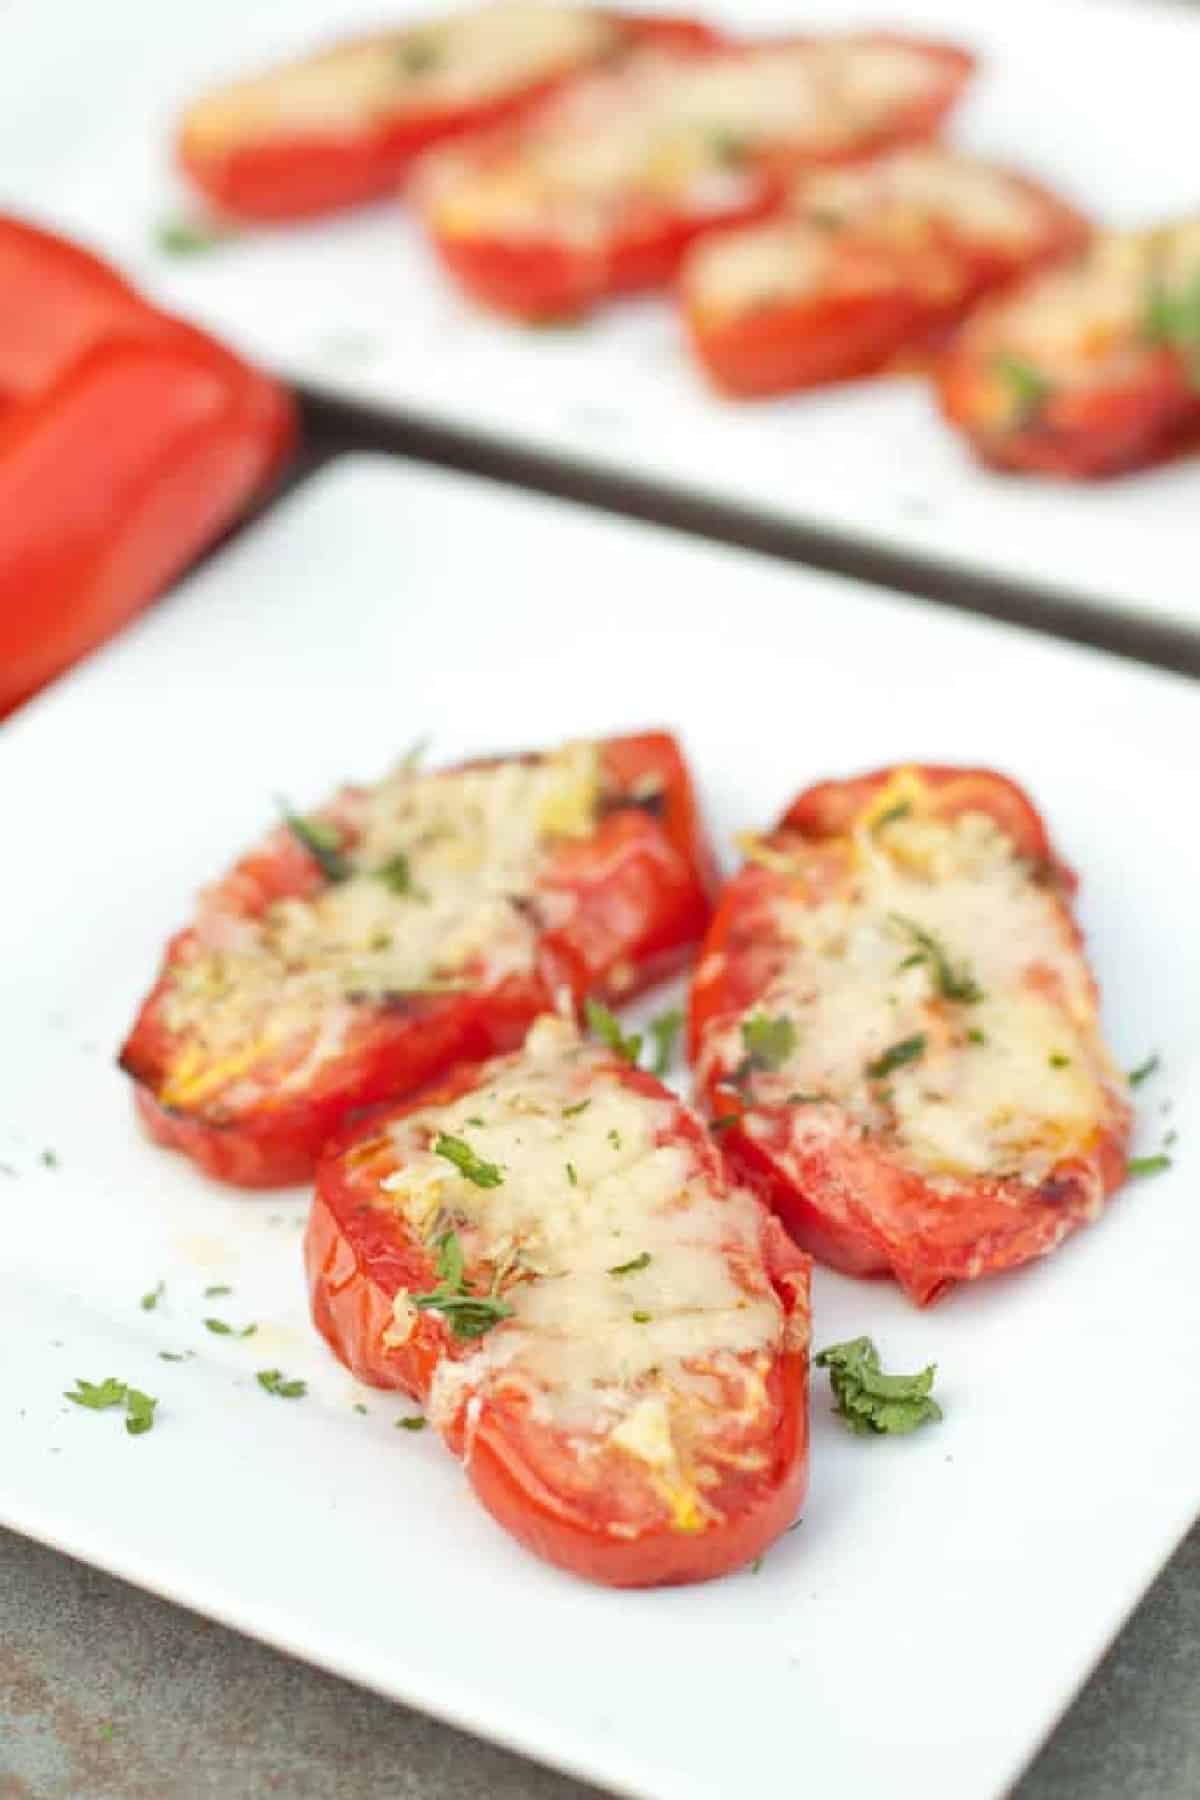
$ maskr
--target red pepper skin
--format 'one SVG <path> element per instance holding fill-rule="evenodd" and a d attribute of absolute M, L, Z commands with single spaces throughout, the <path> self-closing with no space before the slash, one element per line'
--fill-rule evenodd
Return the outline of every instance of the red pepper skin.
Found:
<path fill-rule="evenodd" d="M 0 219 L 0 717 L 124 625 L 228 526 L 282 465 L 294 438 L 294 412 L 285 391 L 205 335 L 147 306 L 119 276 L 85 251 L 15 220 Z"/>

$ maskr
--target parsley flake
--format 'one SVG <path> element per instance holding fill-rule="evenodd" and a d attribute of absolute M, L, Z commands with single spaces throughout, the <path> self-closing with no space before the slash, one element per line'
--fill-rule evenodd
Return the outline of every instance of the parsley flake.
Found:
<path fill-rule="evenodd" d="M 155 1411 L 158 1403 L 157 1399 L 133 1388 L 128 1388 L 125 1395 L 126 1413 L 125 1427 L 128 1434 L 136 1436 L 147 1432 L 153 1427 Z"/>
<path fill-rule="evenodd" d="M 890 824 L 908 816 L 912 810 L 912 803 L 908 800 L 902 800 L 885 809 L 876 819 L 871 829 L 873 834 L 877 834 Z"/>
<path fill-rule="evenodd" d="M 142 1295 L 139 1303 L 142 1310 L 147 1311 L 155 1310 L 165 1291 L 165 1282 L 160 1280 L 153 1289 Z"/>
<path fill-rule="evenodd" d="M 994 364 L 994 372 L 1008 392 L 1014 416 L 1018 424 L 1029 424 L 1036 418 L 1053 392 L 1052 385 L 1035 364 L 1005 351 L 997 357 Z"/>
<path fill-rule="evenodd" d="M 1126 1177 L 1132 1179 L 1137 1179 L 1161 1173 L 1172 1166 L 1171 1156 L 1161 1153 L 1152 1155 L 1131 1158 L 1126 1165 Z"/>
<path fill-rule="evenodd" d="M 772 1018 L 762 1013 L 753 1013 L 741 1023 L 741 1035 L 745 1054 L 730 1078 L 732 1084 L 739 1085 L 753 1073 L 760 1071 L 773 1072 L 782 1066 L 795 1049 L 798 1035 L 794 1024 L 786 1015 Z"/>
<path fill-rule="evenodd" d="M 466 1179 L 481 1188 L 495 1188 L 503 1183 L 503 1175 L 499 1166 L 480 1157 L 463 1138 L 440 1131 L 433 1145 L 434 1153 L 452 1163 Z"/>
<path fill-rule="evenodd" d="M 1071 1059 L 1062 1052 L 1054 1052 L 1049 1055 L 1048 1060 L 1049 1066 L 1054 1069 L 1062 1069 L 1070 1066 Z"/>
<path fill-rule="evenodd" d="M 224 1284 L 212 1284 L 203 1290 L 204 1297 L 210 1298 L 229 1296 L 233 1291 L 231 1286 Z"/>
<path fill-rule="evenodd" d="M 303 1398 L 307 1392 L 307 1383 L 300 1379 L 286 1379 L 279 1369 L 265 1369 L 256 1372 L 256 1378 L 260 1386 L 269 1394 L 283 1398 Z"/>
<path fill-rule="evenodd" d="M 650 1252 L 642 1252 L 637 1256 L 624 1263 L 610 1267 L 607 1272 L 614 1277 L 622 1277 L 642 1270 L 649 1266 L 652 1259 Z"/>
<path fill-rule="evenodd" d="M 376 879 L 381 881 L 393 894 L 428 903 L 428 895 L 413 883 L 409 859 L 403 852 L 397 852 L 373 872 Z"/>
<path fill-rule="evenodd" d="M 361 1402 L 355 1402 L 352 1409 L 359 1414 L 365 1415 L 369 1412 L 367 1406 Z"/>
<path fill-rule="evenodd" d="M 936 937 L 915 921 L 898 914 L 891 914 L 892 922 L 909 934 L 915 945 L 914 951 L 901 965 L 902 969 L 924 961 L 928 966 L 937 992 L 945 999 L 965 1004 L 976 1004 L 985 997 L 975 981 L 967 964 L 954 964 Z"/>
<path fill-rule="evenodd" d="M 712 1118 L 709 1123 L 710 1132 L 719 1133 L 740 1122 L 741 1114 L 732 1112 Z"/>
<path fill-rule="evenodd" d="M 293 812 L 281 798 L 278 802 L 284 823 L 292 835 L 314 860 L 329 883 L 336 884 L 346 880 L 353 871 L 341 847 L 342 839 L 336 827 L 323 819 L 302 817 Z"/>
<path fill-rule="evenodd" d="M 191 1352 L 177 1353 L 160 1350 L 157 1354 L 159 1359 L 165 1361 L 174 1363 L 186 1360 L 194 1353 Z"/>
<path fill-rule="evenodd" d="M 633 1323 L 643 1324 L 651 1322 L 652 1316 L 649 1312 L 634 1310 L 631 1315 Z"/>
<path fill-rule="evenodd" d="M 568 1161 L 565 1166 L 568 1179 L 572 1186 L 577 1186 L 578 1182 L 577 1173 L 573 1164 Z"/>
<path fill-rule="evenodd" d="M 396 1428 L 412 1432 L 420 1431 L 426 1428 L 427 1420 L 423 1415 L 409 1415 L 397 1418 L 395 1422 Z"/>
<path fill-rule="evenodd" d="M 237 234 L 228 228 L 203 222 L 184 219 L 166 219 L 156 226 L 153 234 L 155 247 L 164 254 L 175 257 L 187 257 L 208 253 Z"/>
<path fill-rule="evenodd" d="M 421 76 L 437 68 L 441 62 L 443 53 L 441 47 L 430 38 L 412 37 L 402 41 L 397 50 L 397 61 L 404 73 L 411 76 Z"/>
<path fill-rule="evenodd" d="M 445 1234 L 439 1242 L 436 1264 L 439 1282 L 429 1293 L 409 1296 L 413 1306 L 422 1311 L 435 1311 L 442 1315 L 455 1336 L 468 1340 L 477 1338 L 512 1313 L 512 1307 L 497 1296 L 475 1295 L 465 1280 L 465 1260 L 458 1234 L 452 1231 Z"/>
<path fill-rule="evenodd" d="M 586 1098 L 576 1103 L 562 1109 L 562 1116 L 565 1118 L 578 1116 L 590 1106 L 591 1102 L 591 1098 Z"/>
<path fill-rule="evenodd" d="M 867 1075 L 874 1080 L 884 1078 L 896 1069 L 921 1058 L 926 1049 L 926 1036 L 921 1032 L 892 1045 L 867 1065 Z"/>
<path fill-rule="evenodd" d="M 616 1151 L 622 1150 L 622 1140 L 619 1131 L 615 1128 L 610 1128 L 607 1134 L 608 1140 L 612 1148 Z"/>
<path fill-rule="evenodd" d="M 53 1169 L 58 1167 L 58 1158 L 57 1154 L 53 1149 L 47 1148 L 42 1151 L 40 1159 L 42 1164 L 47 1168 Z"/>
<path fill-rule="evenodd" d="M 224 1336 L 228 1335 L 244 1338 L 254 1335 L 258 1328 L 256 1323 L 250 1323 L 240 1329 L 217 1317 L 205 1317 L 202 1321 L 206 1329 L 215 1335 Z"/>
<path fill-rule="evenodd" d="M 932 1363 L 915 1376 L 883 1374 L 878 1352 L 871 1338 L 865 1336 L 823 1349 L 815 1358 L 816 1367 L 828 1369 L 835 1402 L 834 1412 L 851 1430 L 860 1435 L 909 1433 L 924 1423 L 942 1419 L 941 1407 L 929 1396 L 937 1366 Z"/>
<path fill-rule="evenodd" d="M 126 1393 L 126 1384 L 115 1378 L 107 1378 L 99 1383 L 92 1383 L 76 1377 L 75 1391 L 66 1391 L 64 1396 L 77 1405 L 95 1410 L 102 1410 L 123 1404 Z"/>
<path fill-rule="evenodd" d="M 1162 1064 L 1158 1053 L 1152 1053 L 1146 1060 L 1128 1073 L 1128 1080 L 1131 1087 L 1137 1087 L 1156 1073 Z"/>
<path fill-rule="evenodd" d="M 674 1059 L 676 1042 L 684 1021 L 683 1012 L 678 1009 L 671 1009 L 659 1015 L 651 1021 L 649 1029 L 655 1045 L 655 1052 L 651 1067 L 654 1074 L 660 1078 L 667 1073 Z"/>
<path fill-rule="evenodd" d="M 585 1014 L 589 1029 L 611 1050 L 634 1066 L 638 1063 L 643 1041 L 641 1034 L 623 1035 L 618 1021 L 608 1007 L 601 1002 L 589 997 L 585 1003 Z"/>

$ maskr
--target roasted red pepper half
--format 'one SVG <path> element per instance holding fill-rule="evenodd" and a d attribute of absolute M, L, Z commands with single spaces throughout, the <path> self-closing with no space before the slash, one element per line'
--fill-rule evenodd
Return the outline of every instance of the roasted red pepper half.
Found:
<path fill-rule="evenodd" d="M 942 410 L 983 461 L 1001 469 L 1068 478 L 1101 477 L 1146 465 L 1195 445 L 1200 436 L 1200 218 L 1145 232 L 1103 235 L 1075 262 L 1024 281 L 1016 290 L 981 308 L 961 330 L 942 361 L 938 381 Z"/>
<path fill-rule="evenodd" d="M 920 144 L 854 166 L 806 172 L 791 186 L 782 215 L 753 228 L 705 239 L 691 252 L 683 271 L 681 295 L 686 328 L 699 361 L 719 388 L 737 397 L 770 395 L 870 373 L 926 351 L 984 295 L 1080 247 L 1088 229 L 1075 211 L 1023 176 L 941 146 Z"/>
<path fill-rule="evenodd" d="M 716 878 L 684 761 L 672 737 L 654 733 L 587 743 L 425 774 L 407 760 L 375 787 L 345 789 L 318 812 L 280 825 L 203 898 L 194 923 L 171 941 L 161 973 L 121 1054 L 151 1132 L 219 1178 L 248 1187 L 304 1180 L 329 1136 L 355 1108 L 410 1093 L 456 1066 L 514 1047 L 542 1010 L 597 994 L 621 1000 L 678 967 L 706 928 Z"/>
<path fill-rule="evenodd" d="M 278 470 L 293 440 L 292 404 L 280 388 L 205 335 L 148 307 L 120 277 L 86 252 L 16 219 L 0 218 L 0 715 L 11 709 L 124 624 L 225 528 Z"/>
<path fill-rule="evenodd" d="M 903 766 L 806 790 L 770 834 L 745 842 L 749 861 L 727 888 L 701 954 L 691 997 L 690 1046 L 700 1092 L 733 1172 L 754 1186 L 799 1243 L 829 1265 L 855 1275 L 892 1274 L 919 1305 L 934 1300 L 954 1283 L 1021 1264 L 1054 1248 L 1071 1230 L 1094 1219 L 1123 1176 L 1132 1118 L 1127 1087 L 1100 1034 L 1097 993 L 1070 905 L 1074 879 L 1055 857 L 1039 815 L 1017 784 L 988 770 Z"/>
<path fill-rule="evenodd" d="M 704 44 L 717 35 L 694 20 L 623 14 L 538 0 L 510 0 L 432 19 L 423 25 L 353 39 L 214 91 L 189 106 L 181 124 L 177 147 L 179 163 L 205 196 L 226 215 L 259 221 L 288 221 L 362 203 L 394 191 L 414 158 L 436 142 L 513 118 L 581 71 L 642 43 Z"/>
<path fill-rule="evenodd" d="M 609 297 L 664 285 L 672 279 L 688 247 L 701 233 L 758 220 L 781 204 L 788 177 L 801 167 L 844 162 L 931 134 L 960 95 L 972 68 L 970 56 L 950 47 L 876 34 L 721 46 L 693 52 L 645 51 L 574 84 L 511 128 L 448 148 L 425 162 L 413 186 L 433 243 L 447 268 L 474 299 L 529 321 L 578 314 Z"/>
<path fill-rule="evenodd" d="M 551 1016 L 537 1021 L 521 1053 L 458 1074 L 424 1099 L 376 1117 L 322 1160 L 305 1247 L 314 1319 L 336 1353 L 362 1380 L 403 1391 L 423 1404 L 489 1513 L 532 1552 L 587 1579 L 625 1587 L 717 1577 L 761 1554 L 798 1514 L 807 1475 L 808 1264 L 753 1195 L 729 1182 L 706 1128 L 659 1082 Z"/>

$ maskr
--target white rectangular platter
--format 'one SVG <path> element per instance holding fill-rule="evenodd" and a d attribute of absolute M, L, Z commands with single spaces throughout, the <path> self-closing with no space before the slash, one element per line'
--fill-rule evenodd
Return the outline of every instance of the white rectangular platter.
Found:
<path fill-rule="evenodd" d="M 354 457 L 320 475 L 114 644 L 0 730 L 0 770 L 9 876 L 0 889 L 6 1075 L 0 1125 L 0 1520 L 314 1662 L 623 1792 L 667 1800 L 806 1790 L 829 1800 L 994 1800 L 1026 1760 L 1187 1526 L 1200 1488 L 1195 1342 L 1200 986 L 1192 791 L 1200 693 L 1176 678 L 748 555 L 402 463 Z M 1116 1199 L 1103 1221 L 1048 1261 L 918 1313 L 891 1288 L 816 1272 L 817 1345 L 870 1331 L 892 1368 L 937 1362 L 945 1422 L 904 1441 L 851 1439 L 831 1416 L 824 1376 L 815 1385 L 812 1485 L 801 1528 L 780 1540 L 760 1570 L 689 1590 L 625 1594 L 589 1588 L 534 1561 L 489 1523 L 434 1440 L 394 1429 L 407 1405 L 357 1388 L 309 1328 L 299 1257 L 304 1194 L 245 1196 L 220 1189 L 140 1136 L 112 1053 L 192 893 L 264 826 L 279 791 L 305 806 L 345 776 L 371 776 L 427 730 L 437 759 L 655 722 L 682 732 L 721 850 L 813 778 L 905 758 L 996 763 L 1031 785 L 1083 883 L 1083 910 L 1116 1050 L 1128 1065 L 1157 1049 L 1165 1071 L 1139 1091 L 1143 1151 L 1178 1123 L 1174 1167 Z M 142 1438 L 61 1398 L 74 1379 L 112 1375 L 159 1396 L 158 1424 Z M 274 1400 L 254 1381 L 263 1366 L 308 1380 L 303 1401 Z M 247 1339 L 207 1332 L 206 1315 L 259 1329 Z"/>
<path fill-rule="evenodd" d="M 625 304 L 570 332 L 527 331 L 483 316 L 452 291 L 398 203 L 298 229 L 248 235 L 207 256 L 171 261 L 154 248 L 154 227 L 185 201 L 168 168 L 171 124 L 185 98 L 203 85 L 381 15 L 378 0 L 215 0 L 186 10 L 145 0 L 113 0 L 72 23 L 73 55 L 62 55 L 60 12 L 31 0 L 14 0 L 5 40 L 20 47 L 0 76 L 11 156 L 0 170 L 0 201 L 27 205 L 113 256 L 164 302 L 194 316 L 298 382 L 370 407 L 787 522 L 834 533 L 859 545 L 1038 587 L 1083 604 L 1200 631 L 1200 458 L 1089 488 L 1007 478 L 981 470 L 936 416 L 925 383 L 905 376 L 747 407 L 713 397 L 688 362 L 671 308 L 659 299 Z M 1197 205 L 1195 73 L 1200 64 L 1200 9 L 1148 0 L 877 0 L 849 13 L 841 0 L 744 0 L 708 9 L 745 32 L 868 22 L 939 33 L 977 47 L 984 67 L 951 132 L 961 143 L 1029 167 L 1105 221 L 1143 222 Z M 430 12 L 423 0 L 396 0 L 382 11 L 396 19 Z"/>

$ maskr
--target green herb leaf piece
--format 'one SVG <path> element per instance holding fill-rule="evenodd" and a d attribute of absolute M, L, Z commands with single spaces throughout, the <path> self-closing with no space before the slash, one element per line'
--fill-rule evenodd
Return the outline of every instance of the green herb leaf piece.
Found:
<path fill-rule="evenodd" d="M 738 1113 L 729 1113 L 713 1117 L 709 1122 L 709 1131 L 716 1133 L 721 1132 L 738 1123 L 742 1115 Z"/>
<path fill-rule="evenodd" d="M 102 1382 L 93 1384 L 81 1378 L 76 1378 L 75 1391 L 65 1391 L 64 1397 L 76 1404 L 94 1410 L 102 1410 L 121 1405 L 125 1400 L 127 1390 L 126 1384 L 114 1378 L 107 1378 Z"/>
<path fill-rule="evenodd" d="M 212 1284 L 203 1290 L 204 1297 L 210 1298 L 229 1296 L 233 1291 L 231 1286 L 224 1284 Z"/>
<path fill-rule="evenodd" d="M 933 1363 L 916 1375 L 887 1375 L 881 1371 L 878 1351 L 870 1337 L 865 1336 L 825 1348 L 815 1357 L 816 1367 L 828 1369 L 835 1402 L 834 1411 L 852 1431 L 860 1435 L 909 1433 L 925 1423 L 942 1419 L 941 1407 L 929 1396 L 937 1366 Z"/>
<path fill-rule="evenodd" d="M 637 1256 L 624 1263 L 610 1267 L 607 1272 L 614 1277 L 622 1277 L 642 1270 L 650 1265 L 652 1258 L 650 1252 L 642 1252 Z"/>
<path fill-rule="evenodd" d="M 157 1355 L 160 1360 L 174 1363 L 186 1360 L 191 1356 L 192 1352 L 177 1353 L 160 1350 Z"/>
<path fill-rule="evenodd" d="M 426 902 L 429 897 L 413 883 L 409 859 L 403 852 L 397 852 L 373 872 L 375 877 L 386 885 L 390 891 L 396 895 Z"/>
<path fill-rule="evenodd" d="M 408 1415 L 396 1419 L 395 1424 L 396 1428 L 412 1432 L 420 1431 L 426 1428 L 427 1420 L 423 1415 Z"/>
<path fill-rule="evenodd" d="M 585 1013 L 588 1027 L 607 1047 L 633 1065 L 637 1065 L 643 1042 L 641 1034 L 623 1035 L 619 1022 L 605 1004 L 589 997 L 585 1003 Z"/>
<path fill-rule="evenodd" d="M 479 1296 L 468 1293 L 455 1293 L 444 1287 L 440 1287 L 427 1294 L 410 1296 L 412 1305 L 420 1310 L 436 1311 L 443 1316 L 455 1336 L 469 1340 L 481 1336 L 505 1318 L 511 1316 L 513 1308 L 499 1297 Z"/>
<path fill-rule="evenodd" d="M 188 257 L 208 253 L 239 234 L 221 225 L 183 219 L 167 219 L 156 225 L 153 235 L 154 246 L 164 254 L 175 257 Z"/>
<path fill-rule="evenodd" d="M 652 1020 L 649 1029 L 655 1045 L 655 1052 L 651 1067 L 654 1074 L 659 1077 L 664 1076 L 670 1068 L 674 1057 L 676 1042 L 684 1021 L 684 1015 L 680 1009 L 669 1009 Z"/>
<path fill-rule="evenodd" d="M 141 1309 L 145 1311 L 153 1311 L 165 1292 L 165 1282 L 160 1280 L 153 1289 L 142 1295 L 140 1302 Z"/>
<path fill-rule="evenodd" d="M 441 1280 L 457 1291 L 463 1290 L 465 1259 L 460 1240 L 456 1232 L 450 1230 L 439 1239 L 436 1264 L 437 1272 Z"/>
<path fill-rule="evenodd" d="M 125 1396 L 126 1412 L 125 1428 L 128 1434 L 135 1436 L 148 1432 L 154 1424 L 154 1415 L 158 1403 L 157 1399 L 133 1388 L 128 1388 Z"/>
<path fill-rule="evenodd" d="M 280 1398 L 303 1398 L 307 1391 L 306 1381 L 299 1379 L 286 1379 L 278 1369 L 257 1370 L 256 1378 L 260 1386 L 268 1393 Z"/>
<path fill-rule="evenodd" d="M 334 826 L 321 819 L 303 817 L 293 812 L 284 800 L 279 800 L 279 805 L 286 827 L 317 864 L 328 882 L 335 884 L 346 880 L 352 872 L 351 864 L 342 852 L 340 834 Z"/>
<path fill-rule="evenodd" d="M 887 808 L 875 821 L 871 829 L 875 836 L 890 824 L 908 816 L 912 809 L 912 801 L 902 800 Z"/>
<path fill-rule="evenodd" d="M 734 1085 L 740 1085 L 755 1071 L 773 1072 L 784 1064 L 796 1046 L 797 1034 L 794 1023 L 786 1016 L 772 1017 L 762 1013 L 754 1013 L 741 1022 L 741 1035 L 745 1053 L 741 1062 L 728 1079 Z"/>
<path fill-rule="evenodd" d="M 995 373 L 1008 391 L 1015 417 L 1019 424 L 1030 424 L 1038 415 L 1053 392 L 1052 384 L 1033 363 L 1005 351 L 997 357 L 994 364 Z"/>
<path fill-rule="evenodd" d="M 434 1152 L 453 1164 L 466 1179 L 481 1188 L 495 1188 L 503 1183 L 503 1174 L 499 1166 L 479 1157 L 464 1139 L 440 1131 L 433 1145 Z"/>
<path fill-rule="evenodd" d="M 926 1046 L 926 1034 L 919 1033 L 895 1043 L 867 1065 L 867 1075 L 873 1079 L 881 1079 L 900 1067 L 918 1060 L 923 1056 Z"/>
<path fill-rule="evenodd" d="M 578 1186 L 578 1179 L 576 1169 L 572 1163 L 568 1161 L 565 1165 L 566 1172 L 569 1183 L 573 1186 Z"/>
<path fill-rule="evenodd" d="M 57 1154 L 53 1149 L 47 1148 L 42 1151 L 40 1159 L 42 1163 L 46 1168 L 53 1169 L 58 1167 L 58 1158 Z"/>
<path fill-rule="evenodd" d="M 643 1324 L 651 1322 L 652 1316 L 648 1311 L 633 1311 L 631 1315 L 633 1323 Z"/>
<path fill-rule="evenodd" d="M 1128 1073 L 1128 1080 L 1131 1087 L 1138 1087 L 1157 1072 L 1162 1064 L 1158 1053 L 1152 1053 L 1146 1060 Z"/>
<path fill-rule="evenodd" d="M 1171 1156 L 1162 1153 L 1140 1157 L 1131 1158 L 1126 1165 L 1126 1177 L 1132 1179 L 1137 1179 L 1160 1173 L 1173 1166 Z"/>
<path fill-rule="evenodd" d="M 412 37 L 402 41 L 397 50 L 397 60 L 404 73 L 413 76 L 418 76 L 431 72 L 441 63 L 443 54 L 441 47 L 431 39 Z"/>
<path fill-rule="evenodd" d="M 203 1321 L 205 1328 L 215 1335 L 233 1335 L 233 1327 L 223 1320 L 215 1317 L 206 1317 Z"/>
<path fill-rule="evenodd" d="M 928 963 L 936 991 L 945 999 L 965 1004 L 976 1004 L 985 997 L 975 981 L 967 964 L 954 964 L 936 937 L 915 921 L 898 914 L 892 914 L 892 920 L 911 936 L 916 947 L 914 954 L 900 966 L 906 967 L 917 961 Z"/>
<path fill-rule="evenodd" d="M 562 1115 L 565 1118 L 578 1116 L 591 1105 L 591 1098 L 586 1098 L 570 1106 L 563 1108 Z"/>
<path fill-rule="evenodd" d="M 1069 1067 L 1071 1060 L 1068 1056 L 1061 1052 L 1051 1052 L 1048 1058 L 1048 1062 L 1050 1067 L 1057 1070 Z"/>

